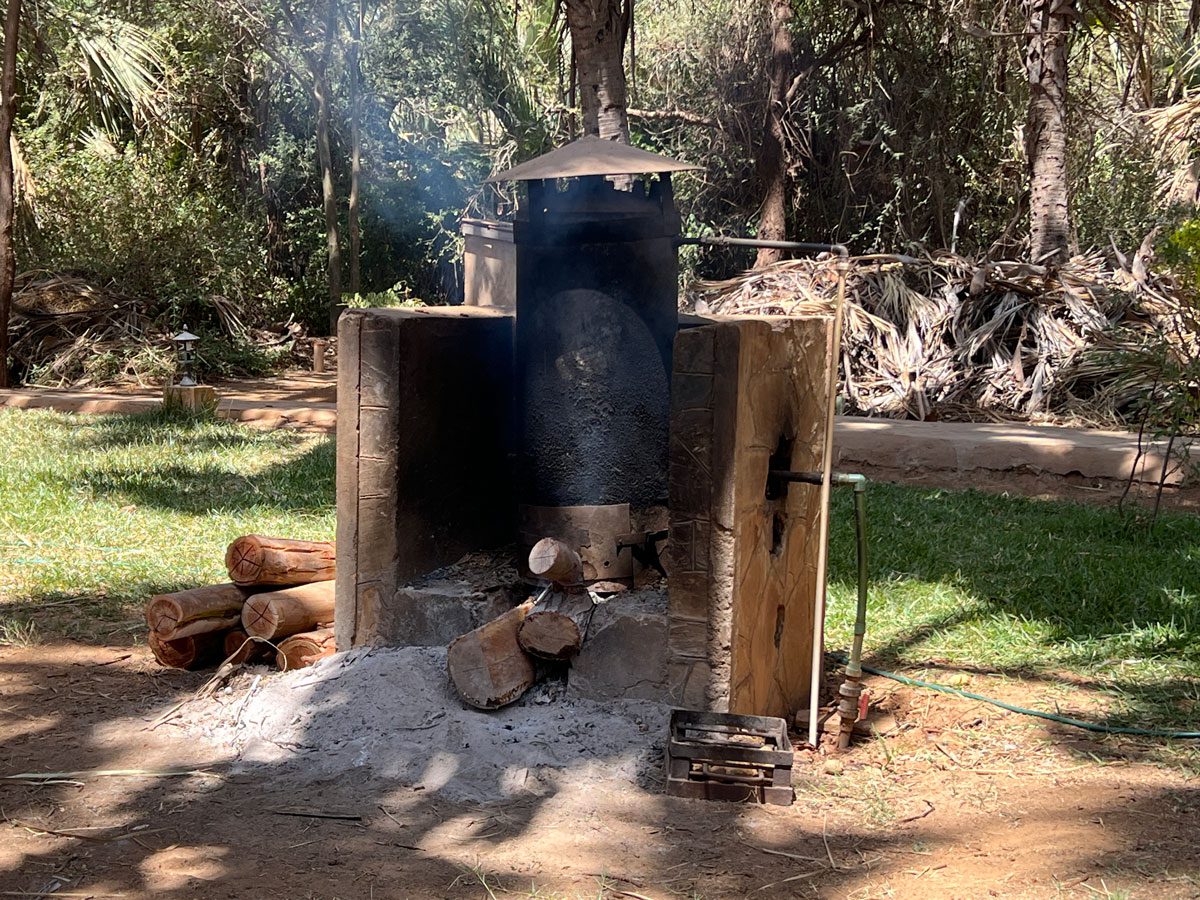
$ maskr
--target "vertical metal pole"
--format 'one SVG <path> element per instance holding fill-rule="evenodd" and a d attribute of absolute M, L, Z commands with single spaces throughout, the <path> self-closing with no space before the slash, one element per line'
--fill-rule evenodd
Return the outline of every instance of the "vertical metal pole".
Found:
<path fill-rule="evenodd" d="M 818 741 L 818 717 L 821 675 L 823 666 L 823 637 L 825 612 L 831 489 L 833 462 L 834 420 L 841 356 L 841 341 L 848 262 L 848 256 L 844 253 L 838 258 L 838 284 L 832 326 L 829 375 L 827 387 L 826 431 L 823 451 L 822 480 L 820 491 L 821 516 L 819 528 L 819 543 L 816 575 L 809 712 L 809 743 L 816 748 Z"/>

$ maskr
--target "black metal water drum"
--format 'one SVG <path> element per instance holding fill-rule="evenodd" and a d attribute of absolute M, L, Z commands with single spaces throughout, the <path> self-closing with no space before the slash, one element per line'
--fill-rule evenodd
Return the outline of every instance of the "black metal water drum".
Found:
<path fill-rule="evenodd" d="M 622 503 L 641 508 L 665 502 L 671 351 L 678 322 L 677 218 L 666 175 L 648 190 L 638 181 L 632 191 L 620 191 L 600 176 L 573 180 L 563 192 L 546 182 L 530 182 L 526 215 L 515 222 L 517 304 L 516 335 L 518 419 L 521 433 L 522 502 L 539 506 L 604 505 Z"/>
<path fill-rule="evenodd" d="M 526 195 L 512 226 L 516 273 L 515 365 L 519 463 L 520 534 L 527 546 L 548 535 L 579 549 L 587 581 L 630 580 L 641 564 L 631 551 L 665 526 L 671 355 L 678 322 L 678 261 L 679 217 L 674 205 L 670 173 L 696 167 L 619 143 L 588 136 L 488 179 L 526 183 Z M 630 183 L 621 191 L 608 178 Z M 656 175 L 649 183 L 630 175 Z"/>

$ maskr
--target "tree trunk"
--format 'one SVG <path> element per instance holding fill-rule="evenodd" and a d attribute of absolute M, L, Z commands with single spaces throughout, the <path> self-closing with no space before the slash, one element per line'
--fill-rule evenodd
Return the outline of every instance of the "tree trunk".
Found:
<path fill-rule="evenodd" d="M 1067 156 L 1067 128 L 1066 117 L 1069 31 L 1077 17 L 1074 0 L 1024 0 L 1027 36 L 1025 63 L 1030 92 L 1026 129 L 1026 147 L 1029 169 L 1031 259 L 1036 262 L 1061 263 L 1067 259 L 1070 237 Z"/>
<path fill-rule="evenodd" d="M 16 69 L 21 9 L 21 0 L 8 0 L 4 31 L 3 64 L 0 73 L 0 388 L 9 387 L 9 323 L 16 268 L 14 238 L 15 204 L 13 157 L 11 139 L 16 107 Z"/>
<path fill-rule="evenodd" d="M 623 65 L 623 58 L 631 11 L 630 0 L 565 0 L 566 19 L 570 31 L 583 123 L 583 133 L 629 144 L 626 79 Z"/>
<path fill-rule="evenodd" d="M 770 0 L 771 58 L 768 68 L 768 99 L 761 143 L 756 163 L 757 175 L 762 196 L 757 236 L 766 240 L 787 240 L 787 209 L 789 182 L 783 148 L 783 119 L 794 60 L 790 23 L 793 15 L 790 0 Z M 780 249 L 758 249 L 755 268 L 766 266 L 781 261 L 783 253 Z"/>
<path fill-rule="evenodd" d="M 227 548 L 225 563 L 231 581 L 243 586 L 258 585 L 296 585 L 331 580 L 336 576 L 336 548 L 334 542 L 296 540 L 249 535 L 236 538 Z"/>
<path fill-rule="evenodd" d="M 330 87 L 326 68 L 322 68 L 319 73 L 314 73 L 314 84 L 313 88 L 317 110 L 316 138 L 322 185 L 322 192 L 327 251 L 327 276 L 329 307 L 329 335 L 336 335 L 338 318 L 345 307 L 342 301 L 341 268 L 341 257 L 337 201 L 330 141 Z"/>
<path fill-rule="evenodd" d="M 335 587 L 333 582 L 325 581 L 256 595 L 248 600 L 243 608 L 241 620 L 243 630 L 250 636 L 272 640 L 289 636 L 330 624 L 334 621 L 334 607 Z"/>
<path fill-rule="evenodd" d="M 288 257 L 285 234 L 285 217 L 272 183 L 268 165 L 267 142 L 270 129 L 270 76 L 269 71 L 262 77 L 252 76 L 251 89 L 255 119 L 255 134 L 254 145 L 257 156 L 258 180 L 265 216 L 265 247 L 267 272 L 272 275 L 285 273 L 285 261 Z M 286 272 L 292 276 L 298 275 L 294 265 L 287 267 Z"/>
<path fill-rule="evenodd" d="M 361 236 L 359 215 L 362 141 L 361 136 L 362 103 L 361 88 L 362 84 L 361 47 L 364 19 L 364 0 L 358 0 L 348 60 L 351 127 L 351 152 L 350 185 L 348 201 L 348 224 L 350 257 L 349 266 L 349 293 L 356 294 L 361 293 Z"/>

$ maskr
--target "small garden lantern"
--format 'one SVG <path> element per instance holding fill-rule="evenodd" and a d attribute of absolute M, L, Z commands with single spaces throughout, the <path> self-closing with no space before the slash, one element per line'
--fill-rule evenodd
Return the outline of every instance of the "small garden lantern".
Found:
<path fill-rule="evenodd" d="M 173 340 L 176 346 L 177 362 L 178 386 L 195 386 L 197 382 L 194 377 L 193 370 L 195 362 L 195 345 L 199 339 L 196 335 L 190 333 L 185 325 L 184 330 L 174 336 Z"/>

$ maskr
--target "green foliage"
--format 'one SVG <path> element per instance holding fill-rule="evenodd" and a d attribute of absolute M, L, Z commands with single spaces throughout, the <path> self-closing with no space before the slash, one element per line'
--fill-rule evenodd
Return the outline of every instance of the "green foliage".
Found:
<path fill-rule="evenodd" d="M 216 381 L 241 376 L 262 377 L 272 374 L 290 362 L 291 342 L 268 347 L 245 339 L 218 337 L 213 340 L 208 340 L 197 347 L 196 374 L 202 381 Z"/>
<path fill-rule="evenodd" d="M 1188 218 L 1167 234 L 1166 238 L 1160 242 L 1158 250 L 1160 257 L 1173 271 L 1177 276 L 1186 280 L 1193 291 L 1200 293 L 1200 218 Z"/>
<path fill-rule="evenodd" d="M 1123 253 L 1132 254 L 1151 230 L 1160 225 L 1169 224 L 1176 216 L 1175 211 L 1164 207 L 1162 200 L 1162 161 L 1147 141 L 1125 135 L 1115 142 L 1109 134 L 1097 132 L 1090 141 L 1078 141 L 1073 156 L 1073 169 L 1076 173 L 1073 198 L 1074 224 L 1080 245 L 1085 248 L 1106 248 L 1115 244 Z"/>
<path fill-rule="evenodd" d="M 114 5 L 88 0 L 54 0 L 31 14 L 22 54 L 18 138 L 34 185 L 20 233 L 20 268 L 72 272 L 143 303 L 148 319 L 164 328 L 184 323 L 234 337 L 292 324 L 322 330 L 328 321 L 328 265 L 311 75 L 303 52 L 322 46 L 323 10 L 336 3 L 339 17 L 328 70 L 333 96 L 331 139 L 341 232 L 343 290 L 349 290 L 350 24 L 357 7 L 346 0 L 298 0 L 299 26 L 288 23 L 274 2 L 137 0 Z M 1023 128 L 1029 95 L 1023 68 L 1021 6 L 881 2 L 866 8 L 791 0 L 794 57 L 784 112 L 782 153 L 792 189 L 789 230 L 795 239 L 847 241 L 855 251 L 920 251 L 953 245 L 961 254 L 1020 255 L 1027 226 L 1027 178 Z M 561 3 L 516 4 L 501 0 L 417 0 L 400 6 L 367 0 L 361 45 L 360 303 L 446 302 L 461 297 L 460 218 L 512 208 L 512 188 L 481 187 L 486 175 L 574 137 L 577 126 Z M 1073 218 L 1079 246 L 1131 253 L 1155 226 L 1173 227 L 1172 201 L 1194 200 L 1192 148 L 1200 138 L 1200 58 L 1183 0 L 1147 4 L 1085 4 L 1071 40 L 1069 125 Z M 629 55 L 632 142 L 646 149 L 678 156 L 703 167 L 674 179 L 688 233 L 754 234 L 763 193 L 756 167 L 766 112 L 771 16 L 760 0 L 650 0 L 637 6 L 636 52 Z M 108 349 L 84 367 L 91 381 L 158 370 L 153 351 L 138 347 L 128 354 Z M 687 250 L 681 255 L 688 274 L 725 277 L 751 261 L 747 250 Z M 261 361 L 252 355 L 234 364 L 256 372 Z"/>
<path fill-rule="evenodd" d="M 175 374 L 177 367 L 176 352 L 166 339 L 155 342 L 109 342 L 75 360 L 79 370 L 42 366 L 26 373 L 25 382 L 59 387 L 65 382 L 92 386 L 126 382 L 141 384 L 160 384 L 168 382 Z M 198 349 L 194 372 L 205 383 L 241 377 L 263 377 L 276 373 L 290 362 L 291 341 L 269 347 L 240 337 L 230 337 L 217 332 L 208 336 Z"/>
<path fill-rule="evenodd" d="M 347 295 L 345 302 L 349 308 L 375 308 L 379 307 L 392 308 L 414 308 L 426 305 L 425 301 L 414 295 L 410 288 L 403 284 L 398 284 L 387 290 L 362 294 Z"/>
<path fill-rule="evenodd" d="M 166 382 L 171 376 L 175 367 L 175 356 L 167 347 L 155 345 L 140 345 L 132 343 L 120 349 L 109 347 L 90 355 L 84 363 L 82 378 L 85 382 L 101 385 L 121 381 L 132 380 L 144 383 Z M 35 371 L 26 376 L 29 383 L 39 383 L 44 373 L 49 384 L 55 384 L 59 379 L 48 372 L 42 373 Z"/>
<path fill-rule="evenodd" d="M 32 43 L 26 38 L 19 48 L 25 55 L 19 100 L 41 120 L 56 120 L 60 136 L 68 139 L 96 129 L 116 138 L 129 138 L 153 126 L 163 127 L 169 115 L 168 79 L 173 48 L 161 32 L 123 16 L 108 4 L 87 0 L 51 0 L 26 11 L 27 24 L 34 33 Z"/>
<path fill-rule="evenodd" d="M 218 323 L 231 311 L 263 318 L 280 310 L 287 295 L 281 284 L 265 272 L 260 234 L 228 190 L 221 190 L 221 178 L 210 162 L 194 158 L 171 161 L 166 148 L 154 145 L 123 149 L 65 146 L 42 131 L 26 134 L 26 153 L 39 184 L 34 217 L 22 230 L 20 256 L 44 269 L 81 275 L 121 295 L 145 301 L 170 327 L 187 323 L 194 327 Z"/>
<path fill-rule="evenodd" d="M 847 7 L 793 0 L 791 28 L 796 64 L 784 121 L 785 160 L 794 190 L 789 229 L 796 239 L 845 241 L 859 252 L 950 247 L 971 255 L 1001 244 L 1000 253 L 1019 255 L 1027 224 L 1027 174 L 1023 132 L 1028 91 L 1023 69 L 1021 5 L 973 6 L 954 2 L 921 6 L 884 1 L 859 18 Z M 701 163 L 705 172 L 679 179 L 677 194 L 694 218 L 728 234 L 751 232 L 761 195 L 754 164 L 766 113 L 767 9 L 748 0 L 656 0 L 639 8 L 637 104 L 657 115 L 634 119 L 638 143 Z M 1084 5 L 1088 24 L 1073 33 L 1070 63 L 1070 167 L 1075 228 L 1081 250 L 1117 246 L 1129 254 L 1162 219 L 1162 183 L 1175 164 L 1150 140 L 1140 111 L 1181 89 L 1179 60 L 1193 58 L 1182 74 L 1194 79 L 1197 72 L 1184 3 Z M 722 275 L 751 258 L 744 254 L 729 259 L 708 255 L 709 274 Z M 1172 152 L 1190 153 L 1172 128 Z"/>

